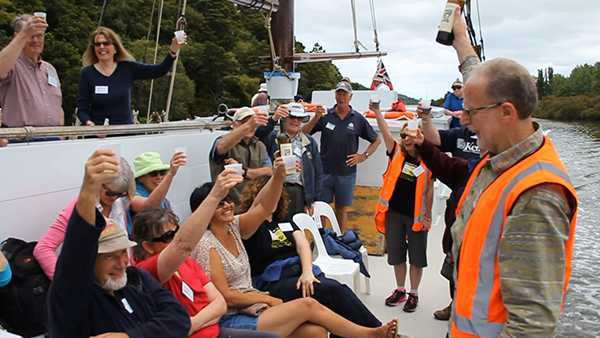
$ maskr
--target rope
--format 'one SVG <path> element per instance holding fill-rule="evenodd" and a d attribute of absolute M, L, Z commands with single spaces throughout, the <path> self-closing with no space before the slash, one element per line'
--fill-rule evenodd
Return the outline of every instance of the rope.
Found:
<path fill-rule="evenodd" d="M 355 52 L 359 52 L 360 47 L 364 48 L 365 50 L 369 50 L 358 40 L 357 33 L 356 12 L 355 0 L 351 0 L 351 8 L 353 24 L 354 37 L 354 41 L 353 46 L 354 46 Z"/>
<path fill-rule="evenodd" d="M 379 51 L 380 44 L 379 43 L 377 31 L 377 25 L 376 20 L 375 9 L 373 0 L 369 0 L 370 10 L 374 34 L 374 41 L 376 49 L 376 51 Z"/>
<path fill-rule="evenodd" d="M 271 29 L 271 23 L 273 7 L 271 10 L 266 14 L 261 13 L 265 20 L 265 26 L 268 32 L 271 50 L 271 55 L 273 63 L 273 71 L 270 75 L 268 79 L 269 79 L 273 76 L 275 72 L 279 72 L 286 76 L 290 81 L 294 81 L 284 68 L 279 64 L 279 57 L 277 57 L 274 45 L 274 42 Z"/>

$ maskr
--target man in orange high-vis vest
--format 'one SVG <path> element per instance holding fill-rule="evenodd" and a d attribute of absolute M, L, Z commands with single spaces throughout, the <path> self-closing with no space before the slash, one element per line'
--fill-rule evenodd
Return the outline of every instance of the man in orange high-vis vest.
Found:
<path fill-rule="evenodd" d="M 456 262 L 455 274 L 456 290 L 451 322 L 451 337 L 551 337 L 556 327 L 570 275 L 577 210 L 577 195 L 569 179 L 568 173 L 549 138 L 544 136 L 541 127 L 530 119 L 538 104 L 535 83 L 527 70 L 513 60 L 499 58 L 481 64 L 467 38 L 464 20 L 457 19 L 453 28 L 455 38 L 453 45 L 457 52 L 465 82 L 465 95 L 461 122 L 477 135 L 478 141 L 488 149 L 488 154 L 473 171 L 457 208 L 457 218 L 452 227 L 453 252 Z"/>

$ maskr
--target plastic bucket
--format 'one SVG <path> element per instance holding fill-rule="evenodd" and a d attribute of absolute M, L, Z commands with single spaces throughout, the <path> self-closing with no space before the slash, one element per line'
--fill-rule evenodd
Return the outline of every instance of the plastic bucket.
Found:
<path fill-rule="evenodd" d="M 287 72 L 293 80 L 291 80 L 283 74 L 279 72 L 265 72 L 264 75 L 267 84 L 268 92 L 270 99 L 293 99 L 297 93 L 298 87 L 298 81 L 301 76 L 299 72 Z"/>

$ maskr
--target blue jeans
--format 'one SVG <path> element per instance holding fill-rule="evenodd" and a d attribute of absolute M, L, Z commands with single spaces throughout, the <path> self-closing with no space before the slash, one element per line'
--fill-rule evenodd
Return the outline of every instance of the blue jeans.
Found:
<path fill-rule="evenodd" d="M 222 317 L 219 321 L 219 326 L 222 327 L 239 329 L 252 330 L 257 330 L 258 316 L 252 316 L 240 314 L 230 314 Z"/>

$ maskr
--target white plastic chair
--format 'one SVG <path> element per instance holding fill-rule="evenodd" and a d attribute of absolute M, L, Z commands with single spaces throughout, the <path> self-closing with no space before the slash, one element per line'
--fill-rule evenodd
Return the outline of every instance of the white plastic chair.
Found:
<path fill-rule="evenodd" d="M 338 236 L 342 234 L 336 217 L 334 211 L 331 206 L 327 203 L 320 201 L 315 201 L 314 204 L 314 208 L 313 219 L 319 228 L 324 227 L 321 223 L 321 216 L 325 217 L 330 221 L 333 230 Z M 364 246 L 360 246 L 359 250 L 366 268 L 369 270 L 368 257 L 368 251 Z M 365 290 L 366 294 L 370 294 L 370 278 L 364 276 L 365 280 Z"/>
<path fill-rule="evenodd" d="M 310 231 L 313 237 L 317 252 L 317 256 L 313 263 L 319 267 L 326 277 L 334 279 L 349 286 L 354 292 L 360 287 L 359 268 L 359 264 L 347 259 L 332 258 L 327 252 L 323 240 L 315 223 L 311 217 L 304 213 L 299 213 L 293 216 L 293 221 L 303 232 L 306 230 Z"/>

